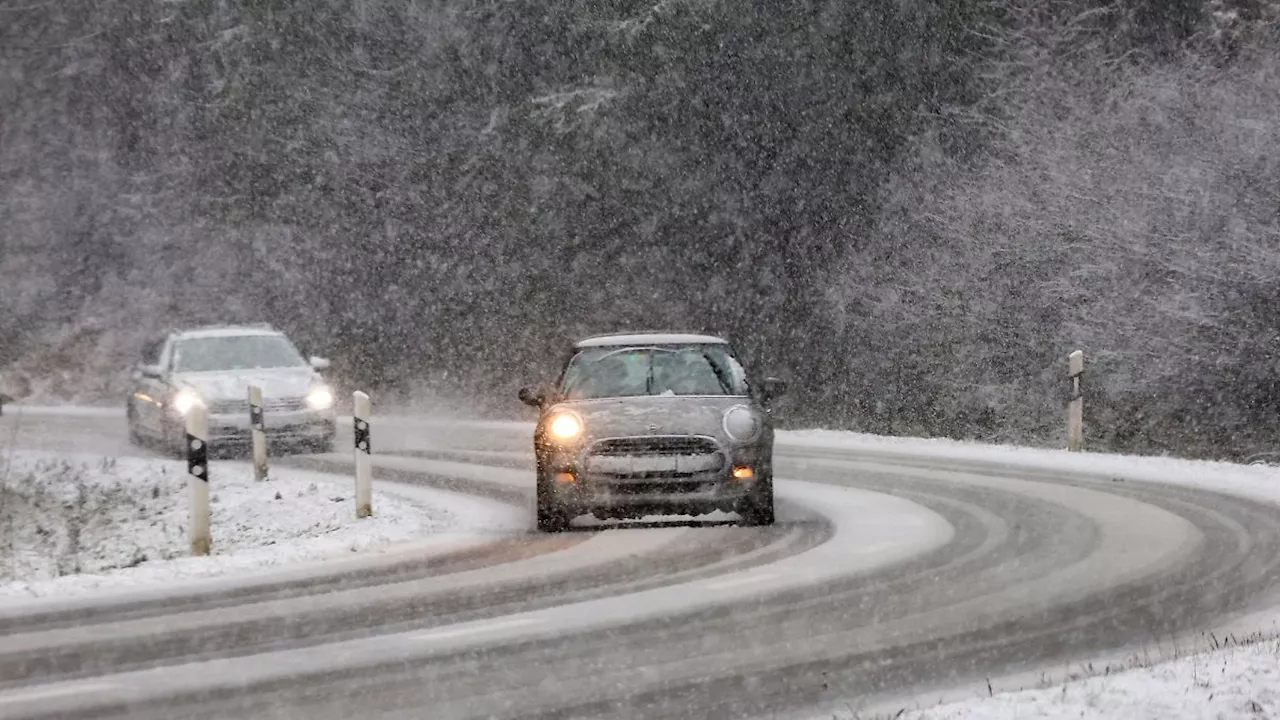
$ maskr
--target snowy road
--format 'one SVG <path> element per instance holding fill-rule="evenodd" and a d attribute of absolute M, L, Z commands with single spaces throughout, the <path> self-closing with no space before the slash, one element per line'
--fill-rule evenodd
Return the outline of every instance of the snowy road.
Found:
<path fill-rule="evenodd" d="M 679 522 L 544 536 L 525 530 L 497 529 L 483 542 L 427 561 L 407 555 L 209 592 L 30 608 L 0 613 L 0 717 L 214 718 L 487 717 L 769 717 L 851 699 L 882 702 L 1214 628 L 1215 623 L 1269 601 L 1280 577 L 1280 506 L 1192 487 L 1122 481 L 1108 475 L 1016 467 L 992 458 L 964 460 L 783 442 L 778 449 L 780 524 L 767 529 Z M 473 494 L 526 507 L 531 503 L 527 429 L 511 424 L 448 424 L 386 419 L 375 426 L 379 477 Z M 122 419 L 111 413 L 70 416 L 46 413 L 0 419 L 0 434 L 26 448 L 128 455 Z M 345 469 L 346 454 L 294 458 L 289 464 L 319 470 Z"/>

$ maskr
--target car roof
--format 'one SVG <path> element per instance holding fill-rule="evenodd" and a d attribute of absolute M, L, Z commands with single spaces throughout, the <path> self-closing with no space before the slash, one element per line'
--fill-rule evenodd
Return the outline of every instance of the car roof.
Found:
<path fill-rule="evenodd" d="M 705 344 L 728 345 L 725 339 L 716 336 L 682 333 L 671 333 L 645 332 L 641 333 L 617 334 L 596 336 L 579 340 L 574 346 L 579 349 L 586 348 L 649 345 L 680 345 Z"/>
<path fill-rule="evenodd" d="M 218 325 L 193 328 L 177 331 L 173 333 L 176 338 L 187 339 L 218 337 L 255 336 L 277 336 L 283 334 L 268 325 Z"/>

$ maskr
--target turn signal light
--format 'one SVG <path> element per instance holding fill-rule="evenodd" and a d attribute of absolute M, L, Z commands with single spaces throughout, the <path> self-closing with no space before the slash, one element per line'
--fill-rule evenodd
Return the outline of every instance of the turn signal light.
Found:
<path fill-rule="evenodd" d="M 732 471 L 733 478 L 737 480 L 749 480 L 754 478 L 754 472 L 752 468 L 745 466 L 735 466 Z"/>
<path fill-rule="evenodd" d="M 559 472 L 554 477 L 554 481 L 558 484 L 572 484 L 576 479 L 573 473 L 569 472 Z"/>

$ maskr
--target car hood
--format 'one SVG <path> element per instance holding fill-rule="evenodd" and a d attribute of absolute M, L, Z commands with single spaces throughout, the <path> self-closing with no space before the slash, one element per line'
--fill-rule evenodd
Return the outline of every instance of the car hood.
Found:
<path fill-rule="evenodd" d="M 695 434 L 719 437 L 724 435 L 722 420 L 724 412 L 735 405 L 750 405 L 749 399 L 744 397 L 647 396 L 570 401 L 558 403 L 549 410 L 571 409 L 582 417 L 588 439 L 642 435 Z"/>
<path fill-rule="evenodd" d="M 311 387 L 320 382 L 320 377 L 313 369 L 304 368 L 280 368 L 217 372 L 186 373 L 174 375 L 175 384 L 195 390 L 208 401 L 247 399 L 247 389 L 251 384 L 261 387 L 265 398 L 296 398 L 305 396 Z"/>

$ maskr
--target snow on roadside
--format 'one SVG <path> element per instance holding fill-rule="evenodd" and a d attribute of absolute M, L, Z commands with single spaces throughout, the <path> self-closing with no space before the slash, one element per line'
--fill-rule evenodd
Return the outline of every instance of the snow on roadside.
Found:
<path fill-rule="evenodd" d="M 871 456 L 893 455 L 906 459 L 937 459 L 970 460 L 1016 467 L 1038 468 L 1112 476 L 1125 479 L 1170 484 L 1218 491 L 1273 503 L 1280 503 L 1280 467 L 1268 465 L 1248 465 L 1219 461 L 1190 460 L 1163 456 L 1144 456 L 1089 452 L 1069 452 L 1064 449 L 1049 449 L 1007 445 L 995 445 L 945 439 L 878 436 L 851 432 L 822 430 L 784 431 L 778 434 L 778 448 L 820 448 L 864 452 Z"/>
<path fill-rule="evenodd" d="M 1109 674 L 1099 674 L 1055 687 L 1012 692 L 909 711 L 894 716 L 899 720 L 1134 720 L 1242 720 L 1280 716 L 1280 642 L 1274 639 L 1201 653 L 1184 655 L 1171 661 Z M 852 718 L 856 715 L 835 713 L 834 718 Z M 832 713 L 822 715 L 822 720 L 833 720 Z"/>
<path fill-rule="evenodd" d="M 1170 718 L 1230 720 L 1280 716 L 1280 640 L 1268 639 L 1244 645 L 1189 654 L 1130 664 L 1128 669 L 1115 670 L 1051 687 L 1000 693 L 887 715 L 898 720 L 1062 720 L 1163 720 Z M 926 438 L 888 437 L 837 431 L 807 430 L 778 433 L 778 448 L 822 448 L 866 453 L 868 460 L 888 456 L 904 459 L 975 461 L 1014 468 L 1045 469 L 1092 474 L 1130 481 L 1160 483 L 1209 490 L 1280 504 L 1280 467 L 1160 457 L 1081 452 Z M 813 715 L 812 720 L 882 717 L 836 710 Z M 1260 622 L 1276 613 L 1263 611 L 1254 617 Z"/>
<path fill-rule="evenodd" d="M 164 460 L 16 452 L 9 460 L 8 471 L 0 461 L 0 598 L 67 596 L 99 590 L 223 574 L 381 549 L 391 544 L 449 529 L 458 520 L 445 508 L 386 494 L 378 495 L 374 518 L 356 521 L 350 481 L 340 476 L 276 467 L 269 483 L 254 482 L 249 464 L 231 462 L 214 464 L 211 496 L 214 555 L 207 557 L 189 557 L 186 529 L 188 515 L 186 463 Z"/>

